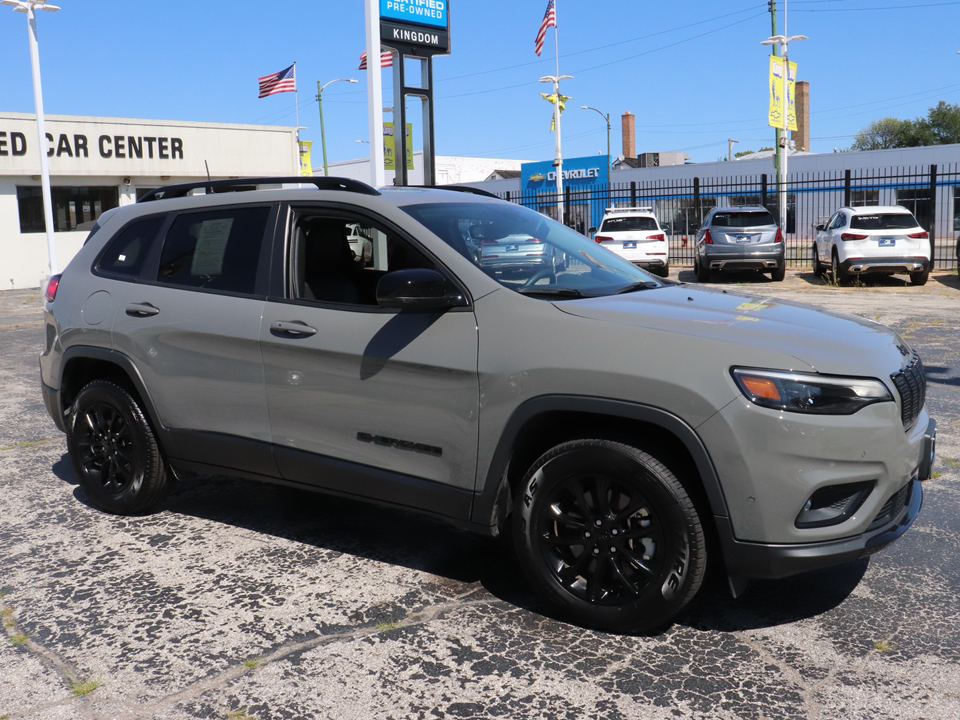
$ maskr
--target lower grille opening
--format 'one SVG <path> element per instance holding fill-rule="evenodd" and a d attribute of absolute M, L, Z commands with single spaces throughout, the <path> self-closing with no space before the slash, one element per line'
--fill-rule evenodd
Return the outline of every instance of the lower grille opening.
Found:
<path fill-rule="evenodd" d="M 875 486 L 876 481 L 864 481 L 820 488 L 812 494 L 795 520 L 795 526 L 799 529 L 825 527 L 841 523 L 850 517 L 860 508 Z"/>

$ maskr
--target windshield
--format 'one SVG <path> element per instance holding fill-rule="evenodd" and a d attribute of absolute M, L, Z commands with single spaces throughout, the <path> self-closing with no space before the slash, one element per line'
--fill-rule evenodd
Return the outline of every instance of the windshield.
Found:
<path fill-rule="evenodd" d="M 655 231 L 659 229 L 655 219 L 651 217 L 639 216 L 626 216 L 624 217 L 613 217 L 605 219 L 602 223 L 600 232 L 639 231 Z"/>
<path fill-rule="evenodd" d="M 720 212 L 716 213 L 712 221 L 713 226 L 731 227 L 742 228 L 776 224 L 771 214 L 766 211 L 749 211 L 745 212 Z"/>
<path fill-rule="evenodd" d="M 530 209 L 506 203 L 480 202 L 411 205 L 402 209 L 505 287 L 525 294 L 561 299 L 607 295 L 663 286 L 659 280 L 580 234 Z"/>
<path fill-rule="evenodd" d="M 906 229 L 914 228 L 919 226 L 913 215 L 908 213 L 887 213 L 883 214 L 863 215 L 852 215 L 850 222 L 850 229 L 877 230 Z"/>

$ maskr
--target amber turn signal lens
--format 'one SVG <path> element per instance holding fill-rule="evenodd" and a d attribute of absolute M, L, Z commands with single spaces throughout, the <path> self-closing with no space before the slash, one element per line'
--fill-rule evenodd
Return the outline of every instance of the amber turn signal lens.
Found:
<path fill-rule="evenodd" d="M 772 379 L 759 377 L 741 376 L 741 381 L 746 389 L 756 397 L 769 400 L 780 401 L 781 397 L 776 385 Z"/>

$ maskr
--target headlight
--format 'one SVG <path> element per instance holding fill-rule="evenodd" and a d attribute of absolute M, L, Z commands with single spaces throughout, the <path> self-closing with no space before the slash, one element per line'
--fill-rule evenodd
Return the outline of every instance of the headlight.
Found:
<path fill-rule="evenodd" d="M 893 401 L 892 395 L 879 380 L 863 378 L 852 378 L 737 368 L 732 368 L 731 373 L 741 391 L 752 403 L 772 409 L 811 414 L 847 415 L 855 413 L 865 406 L 878 402 Z"/>

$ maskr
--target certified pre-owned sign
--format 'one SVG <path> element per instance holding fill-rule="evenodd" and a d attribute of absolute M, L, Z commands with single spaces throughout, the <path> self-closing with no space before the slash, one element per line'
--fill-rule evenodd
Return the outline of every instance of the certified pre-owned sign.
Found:
<path fill-rule="evenodd" d="M 385 46 L 401 49 L 408 48 L 421 52 L 426 50 L 428 54 L 443 53 L 449 51 L 449 19 L 448 14 L 449 4 L 447 0 L 380 0 L 381 40 Z"/>

